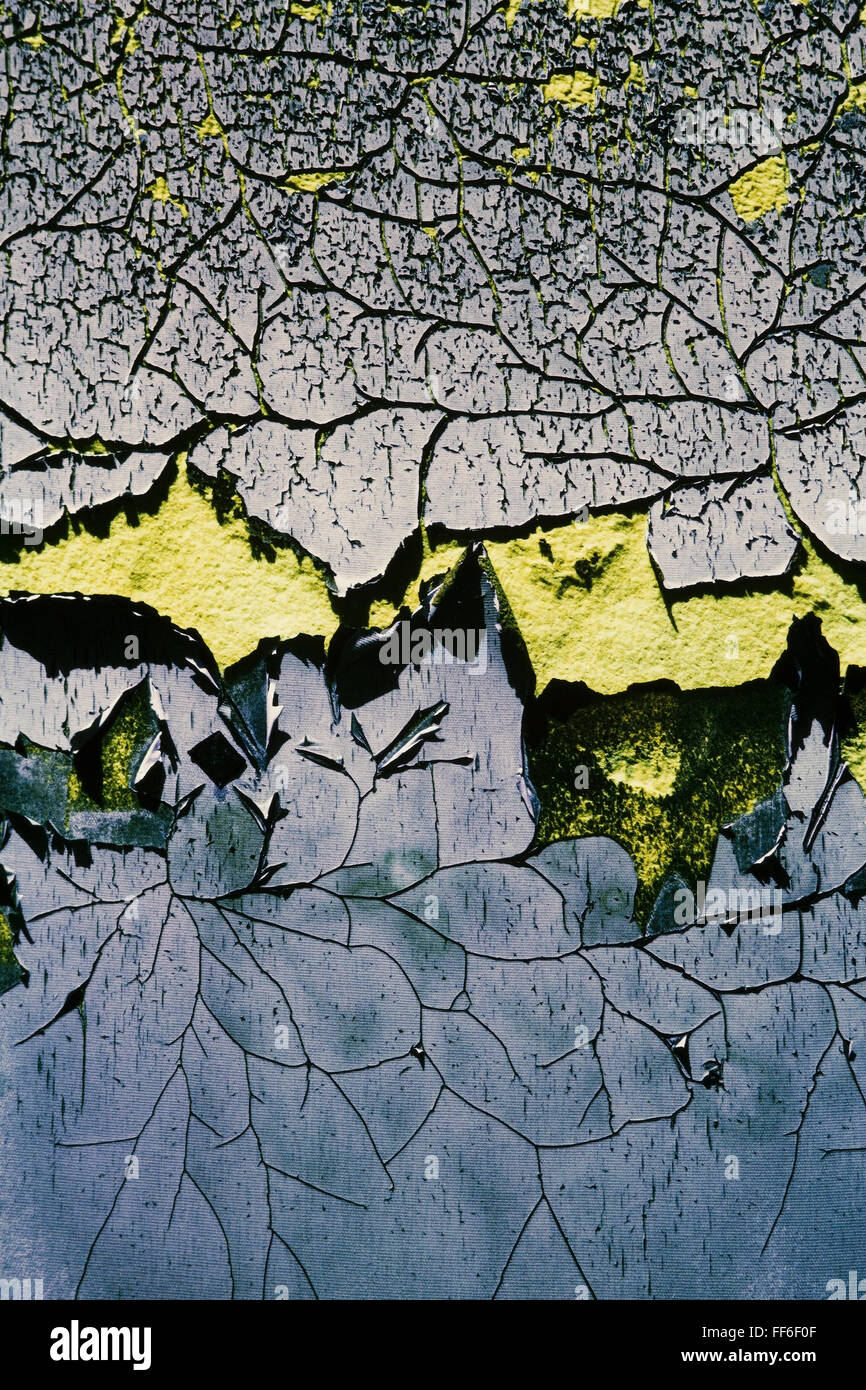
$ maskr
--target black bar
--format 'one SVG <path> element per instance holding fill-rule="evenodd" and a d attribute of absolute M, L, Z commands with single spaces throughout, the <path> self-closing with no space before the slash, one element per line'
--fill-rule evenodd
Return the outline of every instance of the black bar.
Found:
<path fill-rule="evenodd" d="M 7 1354 L 14 1346 L 35 1383 L 61 1384 L 102 1375 L 143 1382 L 144 1376 L 213 1375 L 218 1383 L 247 1388 L 236 1376 L 245 1368 L 257 1377 L 270 1367 L 281 1387 L 309 1380 L 308 1359 L 330 1375 L 343 1358 L 353 1378 L 407 1376 L 414 1385 L 420 1350 L 429 1341 L 425 1370 L 465 1382 L 475 1362 L 489 1373 L 499 1357 L 507 1357 L 512 1375 L 527 1355 L 550 1375 L 565 1375 L 572 1390 L 609 1375 L 612 1387 L 629 1375 L 653 1382 L 672 1373 L 696 1384 L 708 1373 L 728 1371 L 759 1384 L 805 1370 L 825 1384 L 830 1376 L 857 1367 L 862 1378 L 863 1316 L 835 1303 L 782 1301 L 588 1302 L 540 1304 L 487 1311 L 478 1302 L 403 1305 L 341 1302 L 336 1306 L 182 1302 L 69 1303 L 5 1302 L 0 1307 L 0 1331 Z M 55 1360 L 50 1351 L 88 1350 L 98 1344 L 86 1329 L 129 1329 L 129 1360 Z M 145 1360 L 144 1329 L 150 1329 L 149 1365 L 133 1370 L 132 1355 Z M 109 1357 L 114 1346 L 109 1338 L 104 1345 Z M 128 1348 L 121 1336 L 118 1351 Z"/>

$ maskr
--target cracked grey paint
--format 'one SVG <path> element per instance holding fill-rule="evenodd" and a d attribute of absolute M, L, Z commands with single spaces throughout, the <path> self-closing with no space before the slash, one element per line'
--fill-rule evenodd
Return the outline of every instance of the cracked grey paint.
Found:
<path fill-rule="evenodd" d="M 7 5 L 0 115 L 0 435 L 0 507 L 12 518 L 36 503 L 46 526 L 103 501 L 146 494 L 180 450 L 205 477 L 231 477 L 249 514 L 319 559 L 339 594 L 377 579 L 419 525 L 475 533 L 638 502 L 651 503 L 649 550 L 667 588 L 778 576 L 791 566 L 798 539 L 775 489 L 782 487 L 797 520 L 839 557 L 865 561 L 864 488 L 864 161 L 866 30 L 857 0 L 698 0 L 624 1 L 608 20 L 569 15 L 561 0 L 528 0 L 516 7 L 463 0 L 394 7 L 381 0 L 332 0 L 325 6 L 106 3 Z M 736 181 L 769 159 L 785 160 L 781 201 L 737 212 Z"/>
<path fill-rule="evenodd" d="M 839 758 L 838 668 L 814 618 L 794 624 L 789 642 L 789 761 L 777 796 L 720 833 L 705 903 L 679 923 L 664 892 L 645 936 L 633 919 L 636 870 L 623 848 L 604 837 L 536 845 L 537 803 L 525 771 L 519 670 L 506 648 L 482 552 L 475 549 L 410 619 L 415 632 L 477 619 L 487 636 L 485 675 L 458 661 L 385 666 L 378 657 L 388 633 L 339 634 L 328 653 L 310 643 L 267 644 L 220 679 L 202 643 L 125 600 L 12 599 L 2 602 L 1 688 L 43 694 L 2 708 L 3 911 L 15 937 L 16 974 L 0 997 L 0 1241 L 5 1263 L 42 1273 L 47 1297 L 210 1299 L 823 1298 L 827 1280 L 856 1266 L 864 1237 L 866 1124 L 866 844 L 863 795 Z M 107 810 L 73 835 L 69 769 L 87 782 L 93 761 L 131 697 L 144 704 L 128 779 L 140 810 Z M 86 664 L 94 623 L 108 652 L 117 633 L 140 633 L 143 659 Z M 763 912 L 768 883 L 779 885 L 778 913 Z"/>

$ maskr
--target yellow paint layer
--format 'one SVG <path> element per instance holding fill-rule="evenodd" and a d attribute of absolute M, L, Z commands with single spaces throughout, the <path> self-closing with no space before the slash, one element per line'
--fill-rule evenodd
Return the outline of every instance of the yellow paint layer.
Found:
<path fill-rule="evenodd" d="M 9 987 L 19 979 L 20 975 L 14 952 L 12 933 L 5 915 L 0 911 L 0 990 Z"/>
<path fill-rule="evenodd" d="M 720 825 L 749 811 L 778 788 L 784 767 L 785 700 L 779 687 L 746 685 L 740 689 L 684 692 L 651 687 L 592 701 L 563 723 L 553 720 L 541 744 L 530 747 L 530 772 L 543 808 L 538 835 L 541 843 L 570 836 L 610 835 L 624 846 L 634 861 L 639 878 L 636 900 L 636 917 L 644 924 L 666 876 L 673 869 L 689 883 L 708 878 Z"/>
<path fill-rule="evenodd" d="M 866 112 L 866 79 L 862 79 L 857 82 L 850 84 L 848 93 L 845 100 L 842 104 L 840 111 L 847 112 L 855 109 Z"/>
<path fill-rule="evenodd" d="M 223 128 L 214 113 L 211 111 L 200 124 L 196 126 L 196 130 L 200 138 L 219 137 L 223 136 Z"/>
<path fill-rule="evenodd" d="M 179 199 L 173 196 L 167 181 L 163 176 L 159 176 L 152 185 L 145 190 L 147 195 L 155 202 L 172 205 L 178 209 L 184 218 L 188 218 L 188 211 L 185 204 Z"/>
<path fill-rule="evenodd" d="M 599 19 L 604 19 L 612 17 L 619 7 L 621 0 L 566 0 L 566 10 L 569 17 L 579 20 L 584 17 L 593 17 Z"/>
<path fill-rule="evenodd" d="M 488 544 L 488 551 L 535 667 L 539 690 L 555 677 L 582 681 L 601 694 L 620 692 L 632 684 L 670 678 L 686 690 L 716 685 L 732 686 L 768 675 L 784 647 L 792 617 L 814 610 L 821 618 L 826 637 L 839 652 L 842 664 L 866 664 L 866 607 L 855 586 L 847 582 L 804 541 L 805 562 L 794 577 L 771 591 L 699 594 L 671 602 L 669 615 L 645 547 L 646 517 L 609 514 L 534 533 L 528 537 Z"/>
<path fill-rule="evenodd" d="M 554 102 L 571 107 L 578 105 L 593 105 L 595 98 L 595 94 L 599 84 L 596 76 L 586 72 L 575 72 L 573 73 L 554 73 L 549 80 L 542 88 L 543 99 L 548 102 Z"/>
<path fill-rule="evenodd" d="M 784 648 L 792 617 L 815 610 L 843 665 L 866 665 L 866 606 L 855 588 L 804 541 L 804 558 L 795 575 L 770 591 L 700 594 L 671 602 L 669 613 L 646 551 L 646 515 L 614 513 L 537 530 L 524 537 L 487 543 L 488 554 L 526 644 L 541 690 L 552 679 L 581 680 L 600 694 L 615 694 L 635 684 L 669 678 L 684 689 L 735 685 L 767 676 Z M 0 564 L 1 591 L 115 593 L 150 604 L 182 626 L 197 628 L 222 666 L 251 651 L 261 638 L 308 633 L 330 637 L 339 621 L 321 568 L 286 549 L 277 549 L 272 560 L 252 552 L 247 524 L 239 515 L 220 523 L 209 499 L 196 491 L 181 471 L 156 515 L 144 512 L 132 523 L 120 513 L 102 538 L 77 526 L 67 538 Z M 416 606 L 420 582 L 453 568 L 464 548 L 454 539 L 431 549 L 425 540 L 418 572 L 398 599 L 373 601 L 366 619 L 370 626 L 387 627 L 402 604 Z"/>
<path fill-rule="evenodd" d="M 330 637 L 338 624 L 324 579 L 312 560 L 298 558 L 288 549 L 277 550 L 273 559 L 253 557 L 246 522 L 236 517 L 220 523 L 209 500 L 193 489 L 182 470 L 156 515 L 142 514 L 134 526 L 121 514 L 113 519 L 107 537 L 97 537 L 82 529 L 37 552 L 23 552 L 17 562 L 0 563 L 0 585 L 5 593 L 15 588 L 36 593 L 77 592 L 88 594 L 119 594 L 151 605 L 183 628 L 196 628 L 223 668 L 249 652 L 262 637 L 287 637 L 306 632 Z"/>
<path fill-rule="evenodd" d="M 332 183 L 341 181 L 346 178 L 346 173 L 341 171 L 326 171 L 324 172 L 311 172 L 292 175 L 285 179 L 283 187 L 290 190 L 308 192 L 312 193 Z"/>
<path fill-rule="evenodd" d="M 640 64 L 631 57 L 629 64 L 629 73 L 623 85 L 627 88 L 632 84 L 645 91 L 646 85 L 644 75 Z"/>
<path fill-rule="evenodd" d="M 600 748 L 595 752 L 596 760 L 606 776 L 612 782 L 642 792 L 648 796 L 662 799 L 669 796 L 674 792 L 681 763 L 680 750 L 666 744 L 656 748 L 647 749 L 639 744 L 626 740 L 608 748 Z"/>
<path fill-rule="evenodd" d="M 737 215 L 747 222 L 756 222 L 771 211 L 781 212 L 788 203 L 788 167 L 784 153 L 764 159 L 729 185 L 728 189 Z"/>
<path fill-rule="evenodd" d="M 325 16 L 325 11 L 322 5 L 318 4 L 310 4 L 292 3 L 290 7 L 290 12 L 293 16 L 308 22 L 312 22 Z"/>

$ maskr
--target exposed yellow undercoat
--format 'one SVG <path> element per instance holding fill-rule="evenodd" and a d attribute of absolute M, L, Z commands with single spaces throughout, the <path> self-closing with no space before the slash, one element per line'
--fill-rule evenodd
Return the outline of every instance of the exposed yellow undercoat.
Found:
<path fill-rule="evenodd" d="M 143 512 L 132 526 L 122 513 L 113 519 L 108 536 L 98 537 L 81 528 L 44 549 L 21 552 L 18 562 L 0 562 L 0 587 L 43 593 L 119 594 L 152 605 L 182 627 L 197 629 L 222 667 L 247 654 L 263 636 L 291 636 L 304 631 L 330 636 L 339 624 L 322 573 L 311 559 L 299 559 L 290 549 L 277 550 L 272 560 L 253 556 L 246 522 L 236 517 L 220 523 L 209 500 L 192 487 L 182 470 L 156 515 Z"/>
<path fill-rule="evenodd" d="M 787 161 L 784 154 L 767 157 L 731 183 L 728 188 L 736 213 L 747 223 L 756 222 L 771 211 L 781 212 L 788 203 L 788 181 L 789 175 Z"/>
<path fill-rule="evenodd" d="M 488 553 L 530 654 L 540 690 L 552 679 L 581 680 L 601 694 L 612 694 L 640 682 L 671 679 L 684 689 L 735 685 L 767 675 L 783 649 L 792 616 L 815 610 L 843 664 L 866 665 L 866 607 L 856 588 L 806 542 L 794 575 L 771 589 L 702 593 L 666 604 L 645 548 L 646 516 L 608 513 L 533 531 L 530 535 L 486 542 Z M 209 499 L 193 489 L 182 469 L 157 514 L 142 511 L 133 525 L 122 512 L 113 519 L 107 536 L 96 536 L 77 523 L 68 537 L 0 562 L 0 588 L 4 591 L 115 593 L 149 603 L 184 627 L 196 627 L 222 666 L 238 659 L 264 638 L 307 632 L 329 637 L 339 624 L 338 613 L 321 566 L 280 548 L 270 560 L 251 551 L 247 522 L 238 516 L 220 523 Z M 400 601 L 414 606 L 420 581 L 449 570 L 462 553 L 462 543 L 454 540 L 424 551 L 419 569 Z M 401 605 L 380 598 L 369 606 L 369 624 L 387 626 Z"/>

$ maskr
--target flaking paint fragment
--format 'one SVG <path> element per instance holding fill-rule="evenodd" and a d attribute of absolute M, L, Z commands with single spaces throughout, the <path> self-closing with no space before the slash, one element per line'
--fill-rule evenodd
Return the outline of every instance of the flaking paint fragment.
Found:
<path fill-rule="evenodd" d="M 416 660 L 382 663 L 395 631 L 340 632 L 328 652 L 314 640 L 264 644 L 224 680 L 200 639 L 121 599 L 12 599 L 0 604 L 3 690 L 38 670 L 45 702 L 5 710 L 3 800 L 15 792 L 32 814 L 5 808 L 3 915 L 17 966 L 0 997 L 0 1043 L 8 1082 L 1 1135 L 1 1243 L 38 1254 L 52 1296 L 240 1299 L 374 1297 L 575 1297 L 752 1297 L 756 1279 L 798 1297 L 823 1297 L 826 1268 L 848 1268 L 862 1238 L 864 1109 L 859 1077 L 866 943 L 858 883 L 866 880 L 863 795 L 839 757 L 851 711 L 817 619 L 795 622 L 777 670 L 779 702 L 760 692 L 784 745 L 774 800 L 719 834 L 703 908 L 646 933 L 635 918 L 639 880 L 629 853 L 608 836 L 545 840 L 527 770 L 524 724 L 537 725 L 531 669 L 503 614 L 485 554 L 476 547 L 407 620 L 413 634 L 449 628 L 448 659 L 421 643 Z M 158 804 L 169 816 L 165 844 L 62 834 L 26 776 L 35 744 L 71 759 L 94 745 L 113 757 L 88 757 L 90 794 L 110 802 L 136 793 L 136 766 L 156 727 L 165 744 L 166 775 Z M 96 612 L 105 642 L 134 629 L 142 640 L 141 661 L 119 650 L 107 667 L 92 660 Z M 487 663 L 483 673 L 452 650 L 462 623 L 480 626 Z M 768 851 L 779 855 L 780 909 L 760 909 Z M 643 1211 L 659 1208 L 638 1249 L 629 1234 Z M 732 1153 L 749 1181 L 725 1183 Z"/>

